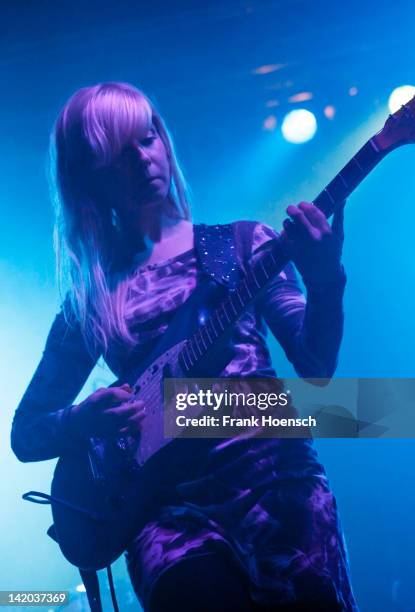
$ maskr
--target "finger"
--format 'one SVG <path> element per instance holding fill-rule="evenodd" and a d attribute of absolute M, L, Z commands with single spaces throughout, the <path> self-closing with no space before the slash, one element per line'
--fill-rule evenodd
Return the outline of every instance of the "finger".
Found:
<path fill-rule="evenodd" d="M 137 412 L 127 415 L 124 410 L 123 414 L 111 413 L 109 415 L 107 410 L 101 424 L 101 429 L 104 435 L 118 435 L 121 433 L 132 434 L 141 431 L 141 424 L 145 416 L 144 409 L 143 407 L 139 409 L 143 412 Z"/>
<path fill-rule="evenodd" d="M 144 408 L 144 404 L 141 400 L 137 400 L 133 402 L 124 403 L 115 407 L 110 408 L 104 411 L 105 413 L 121 415 L 126 415 L 133 414 L 136 412 L 140 411 Z"/>
<path fill-rule="evenodd" d="M 335 208 L 333 216 L 331 228 L 333 233 L 337 236 L 344 237 L 344 210 L 346 202 L 345 200 L 344 202 Z"/>
<path fill-rule="evenodd" d="M 138 412 L 129 418 L 124 425 L 124 426 L 129 427 L 127 426 L 134 427 L 140 427 L 142 423 L 146 416 L 145 410 L 140 411 L 142 412 Z"/>
<path fill-rule="evenodd" d="M 136 437 L 140 432 L 141 431 L 140 428 L 126 427 L 123 428 L 119 430 L 119 432 L 120 435 L 125 436 Z"/>
<path fill-rule="evenodd" d="M 114 406 L 118 405 L 123 402 L 126 402 L 132 398 L 132 392 L 124 388 L 116 387 L 100 390 L 97 399 L 100 405 L 105 408 L 106 407 Z"/>
<path fill-rule="evenodd" d="M 313 204 L 306 202 L 301 202 L 298 206 L 303 212 L 306 217 L 314 227 L 318 228 L 322 233 L 330 233 L 330 226 L 325 215 L 318 207 Z"/>
<path fill-rule="evenodd" d="M 119 429 L 120 433 L 130 433 L 128 434 L 139 432 L 141 431 L 142 423 L 146 414 L 142 413 L 135 416 L 135 417 L 131 418 Z"/>
<path fill-rule="evenodd" d="M 124 389 L 131 392 L 133 391 L 133 389 L 129 383 L 124 383 L 124 384 L 118 387 L 119 388 Z"/>
<path fill-rule="evenodd" d="M 298 230 L 302 234 L 307 237 L 315 237 L 315 228 L 306 217 L 302 210 L 295 206 L 291 205 L 287 207 L 286 211 L 289 215 L 294 225 Z"/>
<path fill-rule="evenodd" d="M 284 238 L 286 238 L 287 242 L 291 244 L 299 234 L 298 227 L 295 226 L 294 222 L 290 219 L 286 219 L 283 221 L 284 231 Z"/>
<path fill-rule="evenodd" d="M 131 417 L 138 413 L 144 412 L 144 407 L 141 401 L 138 403 L 133 403 L 116 407 L 108 409 L 104 411 L 105 418 L 115 421 L 127 420 Z"/>

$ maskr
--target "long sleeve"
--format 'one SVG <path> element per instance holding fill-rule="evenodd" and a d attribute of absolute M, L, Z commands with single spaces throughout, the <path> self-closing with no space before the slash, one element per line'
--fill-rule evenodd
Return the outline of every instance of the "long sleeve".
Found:
<path fill-rule="evenodd" d="M 55 318 L 48 335 L 42 357 L 28 386 L 15 412 L 11 434 L 11 446 L 18 459 L 24 462 L 51 459 L 61 455 L 76 442 L 69 433 L 68 424 L 69 409 L 85 383 L 98 358 L 93 358 L 87 351 L 79 326 L 68 326 L 61 310 Z"/>
<path fill-rule="evenodd" d="M 331 378 L 336 370 L 339 349 L 343 333 L 343 297 L 346 280 L 344 270 L 336 281 L 307 287 L 307 300 L 300 288 L 294 266 L 290 263 L 284 269 L 268 286 L 259 300 L 258 307 L 268 326 L 283 348 L 288 358 L 293 365 L 298 375 L 305 378 Z M 266 242 L 277 236 L 269 226 L 260 225 L 254 235 L 253 250 L 253 261 L 267 246 Z"/>

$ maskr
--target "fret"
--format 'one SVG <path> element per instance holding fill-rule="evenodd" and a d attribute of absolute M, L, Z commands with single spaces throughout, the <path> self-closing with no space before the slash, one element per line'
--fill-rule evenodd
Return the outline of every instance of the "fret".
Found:
<path fill-rule="evenodd" d="M 357 158 L 357 155 L 356 155 L 352 158 L 351 162 L 355 163 L 361 172 L 363 169 Z"/>
<path fill-rule="evenodd" d="M 209 346 L 213 344 L 213 341 L 211 336 L 210 335 L 209 330 L 207 325 L 204 325 L 201 329 L 201 333 L 207 335 L 207 345 Z"/>
<path fill-rule="evenodd" d="M 259 283 L 259 288 L 262 289 L 262 288 L 265 284 L 269 278 L 268 274 L 264 267 L 261 264 L 261 260 L 259 260 L 258 264 L 255 269 L 255 273 L 258 275 Z"/>
<path fill-rule="evenodd" d="M 197 341 L 197 333 L 193 335 L 192 344 L 193 351 L 196 356 L 197 361 L 201 356 L 201 351 Z"/>
<path fill-rule="evenodd" d="M 197 348 L 200 354 L 201 357 L 203 353 L 203 349 L 200 346 L 199 342 L 198 342 L 200 335 L 196 332 L 194 335 L 194 343 L 196 344 L 196 348 Z"/>
<path fill-rule="evenodd" d="M 228 324 L 228 323 L 224 318 L 223 313 L 221 305 L 216 311 L 216 316 L 219 323 L 223 331 L 225 330 Z"/>
<path fill-rule="evenodd" d="M 375 137 L 373 137 L 368 141 L 370 145 L 376 154 L 382 153 L 381 152 L 381 148 L 380 150 L 375 140 Z"/>
<path fill-rule="evenodd" d="M 263 270 L 266 280 L 269 280 L 270 276 L 271 276 L 267 270 L 266 271 L 264 260 L 266 258 L 261 258 L 259 262 L 260 265 L 262 270 Z"/>
<path fill-rule="evenodd" d="M 192 365 L 198 361 L 198 358 L 194 350 L 193 343 L 193 336 L 192 339 L 189 341 L 188 346 L 189 356 L 191 357 L 191 361 L 194 363 Z M 193 358 L 195 359 L 192 359 L 192 352 L 193 354 Z"/>
<path fill-rule="evenodd" d="M 235 294 L 238 298 L 242 307 L 243 306 L 245 305 L 240 295 L 238 289 L 238 285 L 235 289 Z"/>
<path fill-rule="evenodd" d="M 229 307 L 230 303 L 229 299 L 228 299 L 224 302 L 223 303 L 223 309 L 226 315 L 227 319 L 230 323 L 233 322 L 234 318 L 234 316 L 232 312 L 228 312 L 227 308 Z"/>
<path fill-rule="evenodd" d="M 271 251 L 266 255 L 269 260 L 272 267 L 273 273 L 274 274 L 280 271 L 279 265 L 280 263 L 276 257 L 273 251 Z M 285 255 L 282 254 L 282 252 L 278 252 L 278 257 L 284 257 L 285 259 Z"/>
<path fill-rule="evenodd" d="M 240 298 L 243 302 L 243 304 L 246 304 L 249 300 L 251 296 L 249 294 L 247 287 L 243 281 L 239 284 L 238 289 L 238 294 Z"/>
<path fill-rule="evenodd" d="M 361 166 L 364 173 L 361 179 L 363 179 L 367 174 L 384 156 L 384 152 L 379 152 L 372 146 L 371 141 L 368 141 L 358 152 L 355 156 Z"/>
<path fill-rule="evenodd" d="M 249 301 L 250 300 L 252 299 L 254 295 L 250 290 L 249 285 L 246 279 L 244 279 L 243 283 L 247 293 Z"/>
<path fill-rule="evenodd" d="M 343 173 L 344 172 L 340 171 L 337 176 L 338 176 L 342 183 L 345 188 L 347 189 L 349 185 L 345 178 L 344 179 Z"/>
<path fill-rule="evenodd" d="M 355 163 L 354 158 L 343 168 L 342 173 L 347 176 L 349 187 L 347 193 L 349 193 L 351 188 L 355 186 L 360 182 L 362 178 L 362 174 L 361 165 L 359 162 Z"/>
<path fill-rule="evenodd" d="M 189 370 L 186 358 L 186 352 L 185 348 L 183 348 L 178 357 L 179 363 L 184 370 L 187 371 Z"/>
<path fill-rule="evenodd" d="M 263 259 L 263 265 L 270 277 L 273 277 L 275 274 L 275 264 L 273 264 L 273 262 L 268 256 Z"/>
<path fill-rule="evenodd" d="M 183 355 L 183 360 L 185 364 L 187 370 L 189 371 L 193 365 L 193 364 L 188 351 L 188 347 L 189 341 L 188 341 L 185 346 L 183 350 L 181 352 L 182 357 Z"/>
<path fill-rule="evenodd" d="M 178 361 L 179 365 L 185 373 L 188 373 L 189 369 L 187 366 L 187 365 L 184 354 L 185 353 L 185 349 L 182 349 L 178 356 Z"/>
<path fill-rule="evenodd" d="M 255 283 L 258 288 L 261 288 L 262 286 L 257 279 L 256 273 L 257 269 L 257 264 L 254 269 L 252 269 L 251 277 L 253 278 Z"/>
<path fill-rule="evenodd" d="M 249 290 L 252 296 L 255 296 L 257 292 L 256 289 L 258 288 L 256 284 L 257 283 L 252 282 L 252 275 L 248 275 L 250 276 L 246 276 L 245 281 L 249 288 Z"/>
<path fill-rule="evenodd" d="M 219 315 L 218 310 L 216 310 L 213 315 L 212 318 L 212 323 L 215 319 L 221 328 L 220 331 L 221 332 L 225 330 L 225 328 L 223 325 Z"/>
<path fill-rule="evenodd" d="M 210 333 L 208 324 L 205 324 L 203 328 L 205 333 L 207 334 L 209 344 L 211 345 L 214 343 L 215 339 L 214 335 L 213 338 Z"/>
<path fill-rule="evenodd" d="M 205 342 L 204 334 L 203 333 L 205 329 L 205 327 L 204 326 L 200 328 L 198 333 L 199 333 L 203 346 L 205 351 L 208 349 L 209 345 L 209 344 Z"/>
<path fill-rule="evenodd" d="M 224 318 L 225 324 L 232 322 L 231 321 L 229 318 L 225 308 L 225 304 L 223 301 L 219 308 L 219 310 L 220 316 L 224 315 L 225 319 Z"/>
<path fill-rule="evenodd" d="M 233 299 L 233 293 L 229 295 L 228 301 L 230 304 L 233 310 L 235 315 L 238 315 L 239 313 L 234 304 Z"/>
<path fill-rule="evenodd" d="M 186 351 L 187 351 L 187 355 L 189 364 L 189 370 L 194 366 L 195 362 L 192 358 L 190 354 L 189 347 L 190 346 L 187 346 Z"/>
<path fill-rule="evenodd" d="M 325 190 L 324 190 L 327 195 L 332 203 L 335 204 L 335 200 L 332 196 L 330 192 L 328 187 L 326 187 Z"/>
<path fill-rule="evenodd" d="M 216 340 L 219 336 L 219 334 L 216 329 L 214 325 L 214 316 L 212 315 L 208 321 L 206 325 L 208 326 L 210 324 L 212 332 L 213 330 L 214 340 Z"/>
<path fill-rule="evenodd" d="M 326 190 L 327 190 L 332 201 L 332 203 L 340 202 L 344 200 L 347 195 L 347 189 L 345 189 L 345 182 L 346 180 L 343 175 L 341 179 L 340 172 L 327 187 Z"/>

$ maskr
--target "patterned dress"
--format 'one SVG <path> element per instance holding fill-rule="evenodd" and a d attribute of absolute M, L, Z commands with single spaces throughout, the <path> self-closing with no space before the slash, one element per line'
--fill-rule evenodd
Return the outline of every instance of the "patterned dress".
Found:
<path fill-rule="evenodd" d="M 312 610 L 324 605 L 343 611 L 357 611 L 350 583 L 347 556 L 334 497 L 310 439 L 248 439 L 234 438 L 205 446 L 201 442 L 194 449 L 191 460 L 174 473 L 163 486 L 153 483 L 148 492 L 151 501 L 148 517 L 126 552 L 127 566 L 134 589 L 144 609 L 148 609 L 153 587 L 162 573 L 182 559 L 220 550 L 232 555 L 249 580 L 252 599 L 259 604 L 272 605 L 307 602 Z M 237 323 L 233 336 L 234 356 L 220 376 L 275 376 L 266 342 L 266 331 L 268 326 L 282 346 L 299 375 L 306 377 L 331 377 L 335 369 L 343 322 L 342 303 L 345 278 L 328 285 L 308 287 L 306 303 L 290 264 L 270 284 L 265 292 Z M 41 361 L 16 411 L 12 431 L 12 448 L 20 460 L 31 461 L 56 457 L 71 446 L 67 433 L 67 418 L 72 404 L 97 360 L 88 354 L 79 329 L 67 325 L 59 312 L 52 326 Z M 133 269 L 130 279 L 127 318 L 137 341 L 133 357 L 148 354 L 178 308 L 196 288 L 200 272 L 195 251 L 191 250 L 165 261 Z M 276 234 L 268 226 L 258 223 L 254 230 L 249 254 L 252 262 Z M 113 344 L 104 358 L 117 377 L 132 357 L 123 346 Z"/>

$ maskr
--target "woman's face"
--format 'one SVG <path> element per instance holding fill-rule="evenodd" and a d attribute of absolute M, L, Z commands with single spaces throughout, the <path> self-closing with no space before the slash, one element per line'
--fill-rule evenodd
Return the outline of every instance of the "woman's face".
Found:
<path fill-rule="evenodd" d="M 126 144 L 116 158 L 108 165 L 101 167 L 94 171 L 95 177 L 94 183 L 99 192 L 99 197 L 104 198 L 108 205 L 115 209 L 121 218 L 127 221 L 149 207 L 163 202 L 169 193 L 171 177 L 170 164 L 165 146 L 154 126 L 151 126 L 146 135 L 140 139 L 136 139 Z"/>

